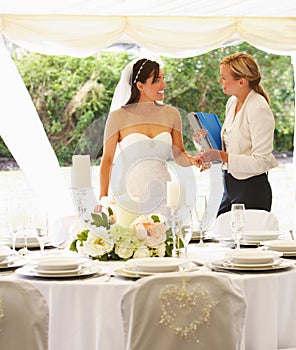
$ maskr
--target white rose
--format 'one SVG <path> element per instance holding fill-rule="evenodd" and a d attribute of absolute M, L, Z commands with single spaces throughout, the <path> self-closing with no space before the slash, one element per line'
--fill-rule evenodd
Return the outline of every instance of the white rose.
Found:
<path fill-rule="evenodd" d="M 89 255 L 93 257 L 101 256 L 112 251 L 114 246 L 113 242 L 106 237 L 106 228 L 101 227 L 103 228 L 100 230 L 102 234 L 97 233 L 99 232 L 90 231 L 88 235 L 87 241 L 85 243 L 85 247 Z"/>
<path fill-rule="evenodd" d="M 133 252 L 134 252 L 133 248 L 130 247 L 124 244 L 120 244 L 115 246 L 115 252 L 119 257 L 123 259 L 127 259 L 133 256 Z"/>

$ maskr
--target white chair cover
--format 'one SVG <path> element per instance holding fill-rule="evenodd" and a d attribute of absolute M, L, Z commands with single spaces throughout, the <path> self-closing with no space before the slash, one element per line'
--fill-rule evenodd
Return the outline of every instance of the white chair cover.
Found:
<path fill-rule="evenodd" d="M 246 310 L 246 303 L 241 290 L 228 276 L 209 273 L 182 273 L 162 274 L 145 278 L 134 283 L 124 294 L 121 301 L 121 309 L 125 339 L 125 350 L 149 350 L 153 349 L 170 350 L 219 350 L 223 349 L 232 350 L 240 349 Z"/>
<path fill-rule="evenodd" d="M 32 285 L 24 281 L 15 281 L 0 279 L 0 349 L 7 350 L 48 350 L 49 308 L 42 294 Z"/>
<path fill-rule="evenodd" d="M 245 232 L 249 231 L 258 230 L 266 230 L 279 231 L 279 222 L 276 216 L 272 213 L 264 210 L 246 209 L 245 212 L 245 223 L 244 230 Z M 212 228 L 212 233 L 218 234 L 222 237 L 232 237 L 232 234 L 230 226 L 230 211 L 222 214 L 217 217 Z"/>

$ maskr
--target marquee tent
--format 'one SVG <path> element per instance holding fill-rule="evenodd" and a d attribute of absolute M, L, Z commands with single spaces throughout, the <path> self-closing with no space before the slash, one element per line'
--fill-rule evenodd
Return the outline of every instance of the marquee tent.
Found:
<path fill-rule="evenodd" d="M 169 57 L 188 57 L 198 55 L 238 40 L 245 41 L 262 50 L 283 55 L 291 55 L 295 68 L 296 62 L 296 6 L 294 0 L 269 0 L 268 2 L 255 0 L 104 0 L 0 0 L 0 28 L 2 36 L 0 46 L 0 94 L 1 98 L 0 111 L 0 134 L 31 183 L 33 189 L 46 203 L 54 216 L 68 216 L 74 209 L 70 195 L 66 187 L 55 155 L 45 133 L 34 106 L 28 93 L 4 43 L 3 37 L 25 49 L 43 54 L 68 55 L 84 58 L 126 38 L 152 52 Z"/>

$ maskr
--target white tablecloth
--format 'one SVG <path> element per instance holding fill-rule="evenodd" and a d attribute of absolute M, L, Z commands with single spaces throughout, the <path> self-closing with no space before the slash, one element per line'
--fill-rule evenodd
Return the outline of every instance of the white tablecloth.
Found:
<path fill-rule="evenodd" d="M 105 282 L 105 276 L 94 278 L 63 280 L 46 280 L 30 279 L 29 281 L 43 293 L 49 305 L 50 311 L 50 337 L 49 350 L 80 350 L 84 349 L 93 350 L 123 350 L 123 333 L 120 310 L 120 301 L 124 292 L 133 281 L 113 276 L 109 282 Z M 270 350 L 296 348 L 296 267 L 289 270 L 265 273 L 228 274 L 237 281 L 244 292 L 247 302 L 247 314 L 245 327 L 244 342 L 242 350 Z M 207 261 L 219 259 L 224 256 L 225 248 L 217 246 L 199 247 L 190 244 L 189 252 L 190 256 L 202 261 Z M 103 269 L 120 267 L 122 263 L 102 263 Z M 10 278 L 20 278 L 14 276 Z"/>

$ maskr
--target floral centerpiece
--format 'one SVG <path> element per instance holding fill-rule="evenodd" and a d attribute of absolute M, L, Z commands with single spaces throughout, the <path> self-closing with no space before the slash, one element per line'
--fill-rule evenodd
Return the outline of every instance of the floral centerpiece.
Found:
<path fill-rule="evenodd" d="M 156 256 L 161 257 L 172 255 L 172 245 L 171 230 L 167 228 L 165 216 L 158 214 L 146 215 L 139 215 L 127 228 L 116 223 L 112 210 L 108 207 L 108 213 L 91 213 L 92 221 L 90 224 L 81 222 L 75 237 L 70 246 L 70 250 L 89 255 L 93 258 L 105 261 L 110 260 L 124 260 L 132 258 L 148 257 L 152 257 Z"/>

